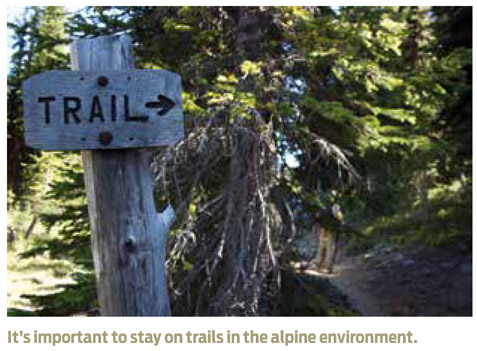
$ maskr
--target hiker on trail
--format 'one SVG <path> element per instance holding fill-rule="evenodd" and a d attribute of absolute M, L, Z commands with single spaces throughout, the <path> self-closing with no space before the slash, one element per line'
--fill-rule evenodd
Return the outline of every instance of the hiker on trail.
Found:
<path fill-rule="evenodd" d="M 337 253 L 339 249 L 339 243 L 341 232 L 343 217 L 340 207 L 335 201 L 335 197 L 333 194 L 329 206 L 322 210 L 317 212 L 315 216 L 312 229 L 314 234 L 318 237 L 318 246 L 317 269 L 319 271 L 325 270 L 329 273 L 332 273 L 333 269 L 333 265 L 336 259 Z"/>

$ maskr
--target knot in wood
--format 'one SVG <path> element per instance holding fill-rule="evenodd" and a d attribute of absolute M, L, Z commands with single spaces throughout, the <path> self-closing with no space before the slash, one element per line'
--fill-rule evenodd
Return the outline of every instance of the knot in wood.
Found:
<path fill-rule="evenodd" d="M 137 245 L 136 240 L 134 237 L 130 236 L 125 240 L 124 245 L 127 251 L 130 252 L 134 251 L 135 250 Z"/>

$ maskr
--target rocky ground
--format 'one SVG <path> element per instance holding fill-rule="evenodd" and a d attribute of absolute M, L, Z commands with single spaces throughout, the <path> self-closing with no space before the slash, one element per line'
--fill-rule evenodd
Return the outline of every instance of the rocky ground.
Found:
<path fill-rule="evenodd" d="M 392 252 L 388 247 L 379 247 L 363 255 L 346 259 L 337 266 L 338 273 L 329 277 L 330 282 L 347 296 L 352 306 L 366 316 L 472 316 L 472 254 L 458 247 L 440 248 L 411 247 Z"/>
<path fill-rule="evenodd" d="M 364 254 L 352 257 L 344 258 L 341 263 L 337 264 L 334 274 L 325 274 L 317 272 L 314 268 L 313 260 L 305 269 L 301 267 L 302 273 L 328 282 L 338 290 L 338 295 L 342 295 L 341 299 L 345 299 L 348 306 L 353 310 L 364 316 L 472 316 L 472 253 L 459 247 L 437 248 L 421 247 L 415 246 L 393 250 L 385 246 L 379 246 Z"/>

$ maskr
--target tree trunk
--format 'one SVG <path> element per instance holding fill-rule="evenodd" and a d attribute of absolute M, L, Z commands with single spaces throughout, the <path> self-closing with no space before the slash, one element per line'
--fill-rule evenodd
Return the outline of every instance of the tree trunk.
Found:
<path fill-rule="evenodd" d="M 164 243 L 167 230 L 157 215 L 153 197 L 153 183 L 146 151 L 138 149 L 125 149 L 123 150 L 104 150 L 82 151 L 82 155 L 89 213 L 92 230 L 92 246 L 101 314 L 105 316 L 165 316 L 170 315 L 169 301 L 166 284 L 165 255 Z M 107 36 L 93 39 L 77 40 L 72 45 L 72 69 L 80 71 L 95 71 L 128 70 L 133 69 L 133 63 L 131 39 L 127 36 Z"/>
<path fill-rule="evenodd" d="M 32 221 L 28 227 L 25 232 L 24 238 L 27 240 L 30 236 L 33 231 L 34 228 L 37 222 L 37 218 L 35 215 Z"/>

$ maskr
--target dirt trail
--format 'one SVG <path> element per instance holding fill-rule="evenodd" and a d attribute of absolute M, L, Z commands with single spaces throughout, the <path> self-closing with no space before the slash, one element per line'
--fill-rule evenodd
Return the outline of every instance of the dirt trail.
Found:
<path fill-rule="evenodd" d="M 340 264 L 335 268 L 337 273 L 327 276 L 331 283 L 333 285 L 340 291 L 347 296 L 348 300 L 352 307 L 358 311 L 364 316 L 390 315 L 390 311 L 387 311 L 386 304 L 380 299 L 373 294 L 372 295 L 367 287 L 369 283 L 367 283 L 365 278 L 362 273 L 350 259 L 347 262 Z"/>
<path fill-rule="evenodd" d="M 397 252 L 392 252 L 388 249 L 380 247 L 367 254 L 346 259 L 336 266 L 335 273 L 330 275 L 325 275 L 333 285 L 346 295 L 352 306 L 364 316 L 472 316 L 472 256 L 470 252 L 466 252 L 456 248 L 439 249 L 435 248 L 411 248 Z"/>

